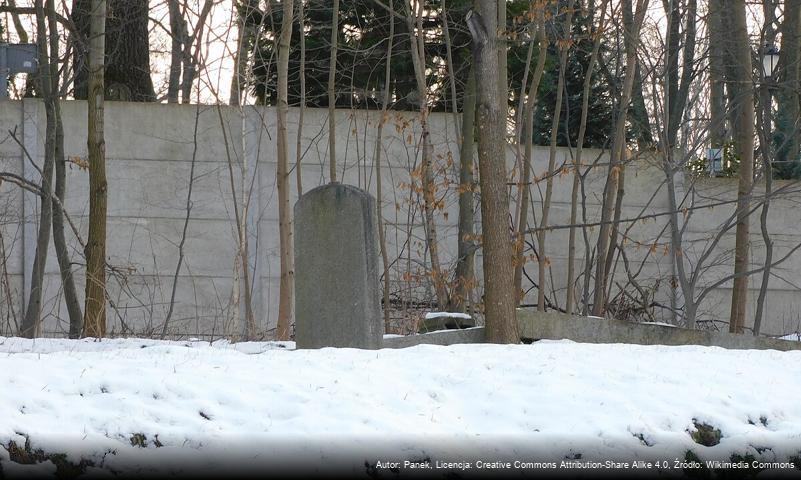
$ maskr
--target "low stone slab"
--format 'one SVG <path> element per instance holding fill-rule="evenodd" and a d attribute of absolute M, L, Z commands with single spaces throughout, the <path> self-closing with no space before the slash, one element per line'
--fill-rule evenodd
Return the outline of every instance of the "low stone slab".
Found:
<path fill-rule="evenodd" d="M 485 337 L 484 326 L 458 330 L 444 330 L 422 334 L 417 334 L 405 336 L 389 337 L 383 339 L 383 348 L 404 348 L 422 344 L 448 346 L 446 345 L 476 343 L 485 343 Z"/>
<path fill-rule="evenodd" d="M 775 339 L 767 337 L 757 337 L 747 334 L 740 335 L 714 331 L 694 330 L 659 324 L 641 324 L 595 317 L 578 317 L 555 312 L 541 312 L 527 308 L 517 310 L 517 317 L 521 339 L 528 341 L 544 339 L 566 339 L 583 343 L 622 343 L 646 345 L 691 345 L 714 346 L 731 349 L 773 349 L 782 351 L 801 350 L 801 342 Z"/>
<path fill-rule="evenodd" d="M 432 312 L 427 314 L 423 320 L 418 324 L 418 332 L 423 333 L 447 329 L 462 329 L 475 327 L 476 323 L 474 318 L 467 314 L 462 313 L 444 312 Z"/>

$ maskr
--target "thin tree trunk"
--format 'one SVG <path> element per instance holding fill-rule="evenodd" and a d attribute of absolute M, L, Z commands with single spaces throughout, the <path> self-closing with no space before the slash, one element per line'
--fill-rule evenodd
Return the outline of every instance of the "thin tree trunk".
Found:
<path fill-rule="evenodd" d="M 237 47 L 234 58 L 234 76 L 232 80 L 229 98 L 229 105 L 240 105 L 242 98 L 242 93 L 246 84 L 249 47 L 256 33 L 252 24 L 248 21 L 248 17 L 258 10 L 258 0 L 248 0 L 245 2 L 241 2 L 237 16 L 239 31 L 237 38 Z"/>
<path fill-rule="evenodd" d="M 597 60 L 602 37 L 598 36 L 594 42 L 587 69 L 584 75 L 584 80 L 582 98 L 582 110 L 577 140 L 576 153 L 573 160 L 573 181 L 571 193 L 571 203 L 570 224 L 568 244 L 568 262 L 566 304 L 566 313 L 570 315 L 573 311 L 574 297 L 575 269 L 576 229 L 578 198 L 580 183 L 583 151 L 587 125 L 590 93 L 593 73 Z M 601 8 L 601 18 L 599 22 L 599 29 L 604 28 L 605 9 L 609 0 L 605 0 Z M 592 31 L 591 24 L 587 31 Z"/>
<path fill-rule="evenodd" d="M 302 196 L 303 192 L 302 181 L 302 170 L 301 166 L 303 153 L 301 145 L 304 120 L 306 105 L 306 88 L 305 69 L 306 57 L 305 34 L 300 34 L 300 63 L 299 67 L 300 85 L 300 101 L 296 140 L 296 162 L 295 166 L 296 174 L 296 184 L 298 199 Z M 302 32 L 304 31 L 305 17 L 303 5 L 303 1 L 297 2 L 298 8 L 297 12 L 299 25 Z"/>
<path fill-rule="evenodd" d="M 83 327 L 83 316 L 72 272 L 70 257 L 64 231 L 64 213 L 61 208 L 65 197 L 66 189 L 66 168 L 64 148 L 64 133 L 60 106 L 57 96 L 59 88 L 57 61 L 50 62 L 51 94 L 53 101 L 53 109 L 55 128 L 54 163 L 55 169 L 55 186 L 52 210 L 53 240 L 61 277 L 65 303 L 67 308 L 70 323 L 69 332 L 69 338 L 79 338 Z M 55 12 L 54 0 L 47 0 L 48 21 L 49 27 L 50 54 L 51 58 L 58 58 L 59 46 L 59 37 Z"/>
<path fill-rule="evenodd" d="M 531 177 L 531 167 L 533 147 L 533 133 L 534 111 L 537 100 L 538 90 L 544 70 L 547 53 L 548 42 L 545 27 L 544 12 L 540 11 L 537 22 L 538 54 L 537 63 L 524 107 L 524 119 L 523 133 L 525 140 L 525 145 L 521 176 L 521 186 L 519 216 L 517 220 L 518 229 L 515 241 L 515 254 L 513 287 L 515 292 L 516 304 L 520 304 L 524 297 L 522 287 L 522 273 L 525 265 L 524 252 L 524 238 L 528 225 L 528 211 Z"/>
<path fill-rule="evenodd" d="M 404 2 L 407 24 L 411 45 L 411 51 L 419 99 L 420 121 L 422 133 L 421 142 L 422 146 L 421 171 L 424 206 L 424 217 L 426 236 L 426 241 L 431 261 L 432 279 L 439 309 L 445 307 L 448 302 L 448 292 L 440 265 L 437 232 L 434 218 L 436 189 L 434 183 L 432 169 L 432 148 L 428 118 L 429 112 L 427 100 L 427 88 L 425 78 L 425 57 L 423 24 L 422 20 L 423 12 L 422 2 L 417 3 L 417 9 L 414 15 L 416 22 L 416 29 L 413 22 L 409 4 Z"/>
<path fill-rule="evenodd" d="M 288 340 L 290 336 L 290 326 L 293 318 L 294 296 L 294 260 L 292 223 L 289 198 L 287 131 L 288 99 L 288 77 L 289 53 L 293 22 L 293 0 L 283 0 L 283 15 L 281 32 L 278 42 L 278 79 L 277 102 L 277 182 L 279 201 L 279 226 L 281 269 L 278 319 L 276 335 L 277 340 Z"/>
<path fill-rule="evenodd" d="M 167 97 L 168 103 L 178 103 L 178 99 L 181 82 L 181 67 L 184 55 L 183 47 L 187 33 L 186 30 L 186 22 L 181 12 L 180 4 L 179 0 L 167 0 L 170 27 L 171 39 L 170 67 L 168 81 L 168 92 Z M 232 83 L 237 83 L 235 78 Z"/>
<path fill-rule="evenodd" d="M 29 39 L 28 35 L 18 13 L 14 13 L 12 10 L 11 16 L 16 32 L 19 38 L 20 43 L 28 43 Z M 8 6 L 12 9 L 16 8 L 16 4 L 15 0 L 7 0 L 6 2 Z"/>
<path fill-rule="evenodd" d="M 388 115 L 387 111 L 390 100 L 391 61 L 394 38 L 394 15 L 390 15 L 390 26 L 385 68 L 384 89 L 382 103 L 381 115 L 376 133 L 376 146 L 374 156 L 374 161 L 376 176 L 377 222 L 383 269 L 383 309 L 385 333 L 390 333 L 390 294 L 389 261 L 387 249 L 382 207 L 383 201 L 381 161 L 382 139 L 383 129 Z M 393 0 L 389 0 L 389 8 L 394 11 Z"/>
<path fill-rule="evenodd" d="M 474 185 L 475 181 L 473 173 L 475 148 L 476 88 L 474 65 L 471 66 L 464 95 L 461 127 L 459 198 L 459 212 L 457 250 L 457 263 L 455 273 L 456 280 L 451 300 L 452 305 L 451 310 L 457 312 L 465 312 L 467 301 L 474 286 L 474 256 L 475 248 Z"/>
<path fill-rule="evenodd" d="M 106 284 L 105 269 L 106 247 L 107 184 L 105 168 L 104 111 L 104 60 L 106 13 L 106 0 L 92 0 L 90 14 L 89 59 L 88 104 L 89 197 L 89 229 L 85 251 L 87 264 L 86 279 L 84 330 L 84 336 L 100 338 L 104 336 L 106 331 L 106 317 L 105 298 Z"/>
<path fill-rule="evenodd" d="M 548 263 L 546 248 L 546 229 L 548 225 L 551 202 L 553 191 L 553 178 L 555 165 L 560 118 L 561 114 L 567 57 L 570 43 L 572 16 L 574 0 L 569 0 L 563 26 L 565 38 L 557 39 L 559 47 L 560 58 L 558 76 L 556 100 L 553 113 L 551 131 L 548 168 L 546 176 L 546 192 L 542 207 L 542 213 L 540 223 L 540 229 L 537 236 L 538 240 L 538 302 L 537 307 L 538 311 L 545 311 L 546 269 Z"/>
<path fill-rule="evenodd" d="M 332 22 L 328 84 L 328 104 L 329 152 L 330 182 L 337 182 L 336 161 L 336 93 L 335 89 L 336 85 L 337 54 L 339 27 L 339 0 L 333 0 L 332 15 Z"/>
<path fill-rule="evenodd" d="M 593 303 L 593 315 L 602 316 L 606 307 L 606 293 L 607 283 L 606 258 L 610 242 L 611 221 L 614 214 L 620 169 L 620 157 L 621 147 L 626 141 L 625 136 L 627 113 L 632 94 L 637 58 L 636 45 L 639 41 L 639 34 L 649 0 L 638 0 L 636 13 L 632 13 L 632 0 L 623 0 L 622 4 L 624 20 L 624 40 L 626 55 L 626 67 L 624 79 L 624 84 L 619 103 L 610 158 L 609 169 L 603 195 L 602 218 L 602 224 L 600 228 L 596 253 L 596 266 L 595 289 Z"/>
<path fill-rule="evenodd" d="M 744 0 L 733 0 L 727 3 L 725 14 L 729 16 L 729 31 L 726 37 L 727 56 L 730 67 L 730 76 L 727 86 L 732 93 L 735 142 L 737 152 L 740 158 L 735 249 L 735 259 L 729 328 L 731 333 L 742 333 L 745 323 L 748 288 L 748 278 L 747 274 L 750 254 L 749 227 L 750 196 L 753 184 L 754 140 L 754 104 L 752 90 L 752 69 L 751 50 L 746 21 L 746 6 Z"/>
<path fill-rule="evenodd" d="M 36 10 L 37 42 L 40 61 L 44 67 L 40 71 L 37 86 L 45 98 L 46 120 L 45 147 L 44 163 L 41 173 L 41 181 L 42 191 L 39 224 L 34 261 L 30 281 L 30 292 L 20 333 L 22 337 L 31 338 L 38 337 L 41 333 L 42 289 L 52 224 L 52 181 L 54 165 L 56 123 L 51 75 L 53 71 L 51 67 L 48 51 L 46 19 L 43 0 L 36 0 L 35 5 Z"/>
<path fill-rule="evenodd" d="M 476 10 L 468 12 L 466 19 L 472 37 L 477 89 L 478 133 L 478 150 L 481 192 L 482 231 L 484 284 L 484 306 L 487 341 L 491 343 L 520 343 L 515 311 L 515 297 L 513 289 L 513 257 L 508 228 L 509 200 L 506 186 L 505 135 L 506 103 L 501 104 L 498 93 L 499 85 L 498 51 L 501 46 L 497 26 L 497 2 L 483 1 L 475 3 Z"/>
<path fill-rule="evenodd" d="M 771 148 L 770 141 L 768 137 L 771 130 L 770 121 L 771 95 L 768 84 L 763 84 L 760 89 L 760 100 L 759 123 L 761 127 L 760 138 L 760 148 L 762 155 L 765 183 L 765 195 L 760 218 L 760 225 L 765 251 L 764 267 L 755 311 L 753 332 L 755 336 L 760 334 L 764 311 L 765 300 L 768 290 L 773 254 L 773 243 L 767 223 L 772 193 L 772 178 L 773 174 Z M 767 81 L 763 77 L 763 83 Z"/>
<path fill-rule="evenodd" d="M 775 125 L 776 131 L 775 143 L 776 147 L 776 160 L 779 166 L 779 171 L 788 173 L 791 178 L 799 173 L 790 167 L 798 165 L 799 148 L 801 148 L 801 134 L 799 130 L 799 117 L 801 117 L 801 99 L 799 95 L 799 86 L 801 86 L 801 0 L 785 0 L 784 20 L 781 25 L 782 39 L 782 45 L 779 64 L 777 101 L 778 107 Z"/>
<path fill-rule="evenodd" d="M 726 100 L 724 90 L 724 54 L 723 50 L 724 42 L 724 33 L 721 16 L 724 8 L 723 0 L 710 0 L 708 17 L 709 43 L 710 122 L 709 126 L 710 134 L 710 146 L 714 149 L 722 149 L 725 142 L 726 130 Z"/>
<path fill-rule="evenodd" d="M 187 196 L 185 204 L 185 215 L 181 238 L 178 247 L 178 259 L 176 265 L 168 310 L 163 324 L 160 338 L 165 339 L 169 325 L 174 309 L 179 277 L 185 255 L 184 247 L 187 237 L 187 232 L 191 217 L 192 204 L 192 195 L 194 184 L 198 142 L 198 128 L 200 113 L 200 105 L 196 109 L 193 136 L 193 150 L 190 168 L 190 173 Z"/>

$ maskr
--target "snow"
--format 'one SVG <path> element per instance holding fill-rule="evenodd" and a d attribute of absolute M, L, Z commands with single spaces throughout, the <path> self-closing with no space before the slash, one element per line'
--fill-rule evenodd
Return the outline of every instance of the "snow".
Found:
<path fill-rule="evenodd" d="M 786 340 L 797 341 L 801 341 L 801 333 L 798 332 L 790 334 L 780 337 L 780 339 Z"/>
<path fill-rule="evenodd" d="M 672 468 L 674 459 L 683 460 L 690 450 L 702 460 L 729 460 L 734 453 L 767 462 L 787 461 L 801 453 L 801 351 L 737 350 L 695 346 L 674 347 L 542 341 L 529 345 L 422 345 L 405 349 L 372 351 L 352 349 L 295 350 L 292 342 L 248 342 L 244 343 L 126 339 L 90 340 L 0 338 L 0 477 L 56 474 L 50 459 L 31 466 L 10 461 L 9 442 L 50 453 L 64 453 L 69 462 L 91 461 L 91 473 L 106 472 L 230 473 L 232 468 L 301 468 L 318 473 L 332 467 L 365 475 L 365 462 L 392 461 L 468 462 L 476 470 L 478 461 L 613 460 L 669 460 L 668 473 L 682 473 Z M 688 432 L 695 430 L 694 421 L 721 429 L 721 443 L 708 447 L 695 443 Z"/>
<path fill-rule="evenodd" d="M 425 314 L 425 318 L 426 320 L 434 318 L 447 317 L 452 318 L 469 319 L 473 318 L 468 314 L 456 312 L 430 312 Z"/>

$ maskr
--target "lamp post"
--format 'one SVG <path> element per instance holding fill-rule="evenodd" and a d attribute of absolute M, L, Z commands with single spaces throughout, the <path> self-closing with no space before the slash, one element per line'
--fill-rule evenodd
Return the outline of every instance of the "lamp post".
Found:
<path fill-rule="evenodd" d="M 779 60 L 779 50 L 776 45 L 766 41 L 760 50 L 761 64 L 762 66 L 761 73 L 760 98 L 762 106 L 761 112 L 757 112 L 762 115 L 762 133 L 760 141 L 766 177 L 771 176 L 773 171 L 772 166 L 771 143 L 770 137 L 771 129 L 771 116 L 772 91 L 775 86 L 774 72 Z"/>

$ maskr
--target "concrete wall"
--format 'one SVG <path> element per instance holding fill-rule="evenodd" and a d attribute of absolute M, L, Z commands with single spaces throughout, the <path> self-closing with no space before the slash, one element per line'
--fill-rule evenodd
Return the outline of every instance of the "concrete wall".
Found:
<path fill-rule="evenodd" d="M 272 108 L 146 104 L 107 102 L 106 139 L 109 188 L 109 261 L 125 274 L 110 279 L 110 294 L 116 308 L 109 309 L 109 329 L 115 333 L 145 334 L 161 330 L 169 303 L 184 221 L 190 171 L 194 158 L 195 174 L 184 261 L 177 283 L 176 305 L 170 329 L 175 334 L 194 336 L 234 334 L 243 330 L 242 309 L 236 270 L 237 241 L 234 202 L 248 201 L 247 219 L 254 308 L 261 328 L 269 336 L 277 317 L 279 268 L 277 222 L 275 114 Z M 419 165 L 420 124 L 413 112 L 391 113 L 381 139 L 383 197 L 380 203 L 386 224 L 393 298 L 432 299 L 434 294 L 424 270 L 427 261 L 420 194 L 409 186 Z M 11 333 L 23 310 L 35 246 L 38 199 L 6 181 L 0 187 L 0 222 L 9 290 L 0 288 L 0 334 Z M 643 292 L 654 291 L 653 300 L 665 306 L 683 303 L 670 286 L 674 263 L 665 253 L 667 216 L 627 225 L 625 253 L 636 282 Z M 430 117 L 437 183 L 443 204 L 436 217 L 443 267 L 451 271 L 455 263 L 458 210 L 458 143 L 451 114 L 434 114 Z M 7 132 L 13 130 L 37 163 L 41 164 L 46 116 L 42 104 L 34 100 L 0 102 L 0 169 L 36 180 L 39 175 Z M 374 157 L 379 112 L 338 111 L 336 119 L 338 168 L 342 181 L 376 192 Z M 772 280 L 763 331 L 778 334 L 798 330 L 801 307 L 801 260 L 793 255 Z M 623 218 L 667 211 L 667 197 L 663 173 L 643 158 L 626 168 Z M 327 110 L 306 109 L 300 142 L 302 187 L 305 192 L 326 182 L 328 177 Z M 775 257 L 800 240 L 801 209 L 795 208 L 801 195 L 792 192 L 773 202 L 770 223 L 778 248 Z M 693 262 L 716 229 L 734 209 L 730 204 L 708 209 L 693 210 L 688 228 L 687 258 Z M 55 255 L 51 252 L 47 266 L 44 313 L 46 334 L 59 336 L 68 330 Z M 568 233 L 566 229 L 548 233 L 549 297 L 560 305 L 564 304 Z M 76 100 L 62 103 L 67 155 L 85 159 L 86 104 Z M 587 221 L 597 221 L 607 168 L 605 152 L 585 149 L 583 163 L 598 162 L 585 181 Z M 86 229 L 88 172 L 70 163 L 66 207 L 85 237 Z M 693 183 L 679 179 L 680 193 L 694 191 L 697 204 L 734 196 L 736 181 L 728 179 L 703 179 Z M 554 201 L 550 214 L 550 225 L 566 224 L 570 215 L 571 172 L 554 178 Z M 702 319 L 728 320 L 728 282 L 710 292 L 701 308 Z M 714 256 L 721 256 L 699 281 L 701 287 L 730 272 L 733 231 L 725 235 Z M 298 109 L 291 109 L 288 135 L 290 162 L 295 163 Z M 631 282 L 620 256 L 612 285 L 612 297 Z M 539 220 L 545 181 L 533 186 L 531 224 Z M 536 148 L 534 154 L 534 173 L 542 178 L 548 164 L 548 148 Z M 760 265 L 761 241 L 756 217 L 752 226 L 753 264 Z M 580 230 L 576 261 L 580 273 L 585 249 Z M 656 307 L 657 320 L 674 321 L 671 311 Z M 569 149 L 558 149 L 557 166 L 571 159 Z M 293 167 L 290 192 L 293 205 L 297 197 L 296 172 Z M 510 172 L 517 156 L 511 147 L 506 154 Z M 591 251 L 598 228 L 587 229 Z M 74 236 L 68 233 L 76 261 L 80 261 Z M 536 280 L 536 263 L 530 260 L 526 270 Z M 83 279 L 78 268 L 79 295 L 83 296 Z M 531 290 L 525 301 L 536 302 L 536 290 Z M 517 196 L 516 187 L 511 186 L 513 212 Z M 753 276 L 750 285 L 758 289 L 759 276 Z M 476 264 L 480 276 L 481 255 Z"/>

